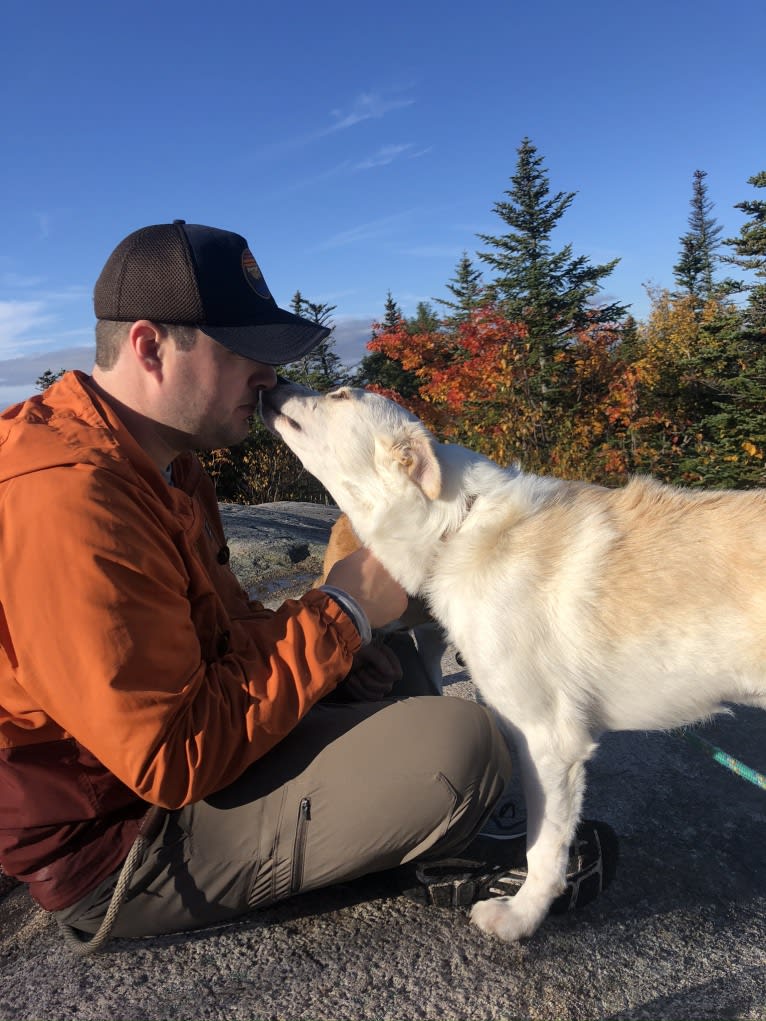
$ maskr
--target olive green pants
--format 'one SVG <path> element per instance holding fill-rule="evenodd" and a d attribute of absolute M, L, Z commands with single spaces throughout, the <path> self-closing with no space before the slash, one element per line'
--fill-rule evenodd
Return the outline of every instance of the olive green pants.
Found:
<path fill-rule="evenodd" d="M 511 776 L 508 750 L 489 713 L 482 706 L 461 698 L 424 696 L 376 703 L 317 704 L 283 741 L 224 790 L 200 802 L 167 813 L 131 883 L 112 934 L 125 937 L 149 936 L 219 923 L 306 891 L 392 868 L 417 858 L 448 856 L 463 848 L 480 828 Z M 55 913 L 61 921 L 89 933 L 95 932 L 106 912 L 117 877 L 116 873 L 72 907 Z"/>

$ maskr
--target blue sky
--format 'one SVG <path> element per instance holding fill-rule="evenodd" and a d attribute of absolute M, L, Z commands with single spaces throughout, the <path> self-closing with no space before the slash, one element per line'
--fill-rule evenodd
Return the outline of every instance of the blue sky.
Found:
<path fill-rule="evenodd" d="M 0 19 L 2 127 L 0 182 L 0 407 L 27 394 L 42 370 L 92 365 L 92 286 L 115 243 L 137 227 L 179 218 L 235 230 L 247 237 L 277 302 L 286 306 L 297 288 L 310 300 L 336 304 L 336 349 L 348 363 L 358 359 L 389 290 L 407 315 L 422 301 L 442 297 L 464 250 L 473 258 L 483 246 L 476 234 L 504 232 L 492 205 L 505 197 L 522 137 L 528 136 L 545 159 L 552 189 L 578 193 L 553 239 L 598 262 L 622 259 L 607 283 L 609 296 L 631 304 L 638 319 L 647 312 L 646 283 L 672 287 L 679 237 L 686 229 L 693 171 L 702 168 L 725 237 L 736 234 L 745 219 L 734 203 L 759 196 L 746 180 L 766 167 L 766 4 L 761 0 L 645 0 L 635 3 L 552 0 L 458 3 L 452 0 L 281 2 L 134 0 L 129 4 L 6 0 Z"/>

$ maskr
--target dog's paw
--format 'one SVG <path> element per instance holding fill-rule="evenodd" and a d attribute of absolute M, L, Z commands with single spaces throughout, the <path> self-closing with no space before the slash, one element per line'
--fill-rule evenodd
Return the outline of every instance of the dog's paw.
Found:
<path fill-rule="evenodd" d="M 539 921 L 535 918 L 528 917 L 520 903 L 516 903 L 518 897 L 499 897 L 477 902 L 471 909 L 470 922 L 486 933 L 495 936 L 507 942 L 517 941 L 531 936 L 538 927 Z"/>

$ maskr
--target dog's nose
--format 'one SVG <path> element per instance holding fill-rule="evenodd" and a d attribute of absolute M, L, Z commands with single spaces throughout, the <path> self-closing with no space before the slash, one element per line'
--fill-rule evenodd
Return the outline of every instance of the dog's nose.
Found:
<path fill-rule="evenodd" d="M 275 406 L 269 398 L 273 391 L 261 390 L 258 395 L 259 407 L 259 411 L 262 417 L 265 410 L 277 410 Z"/>

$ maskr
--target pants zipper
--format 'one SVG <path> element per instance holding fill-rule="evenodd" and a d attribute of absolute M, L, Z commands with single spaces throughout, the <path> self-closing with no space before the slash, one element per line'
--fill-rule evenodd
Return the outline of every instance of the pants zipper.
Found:
<path fill-rule="evenodd" d="M 308 834 L 308 827 L 311 817 L 311 798 L 303 798 L 300 802 L 293 857 L 291 885 L 291 893 L 298 893 L 303 885 L 303 879 L 305 851 Z"/>

